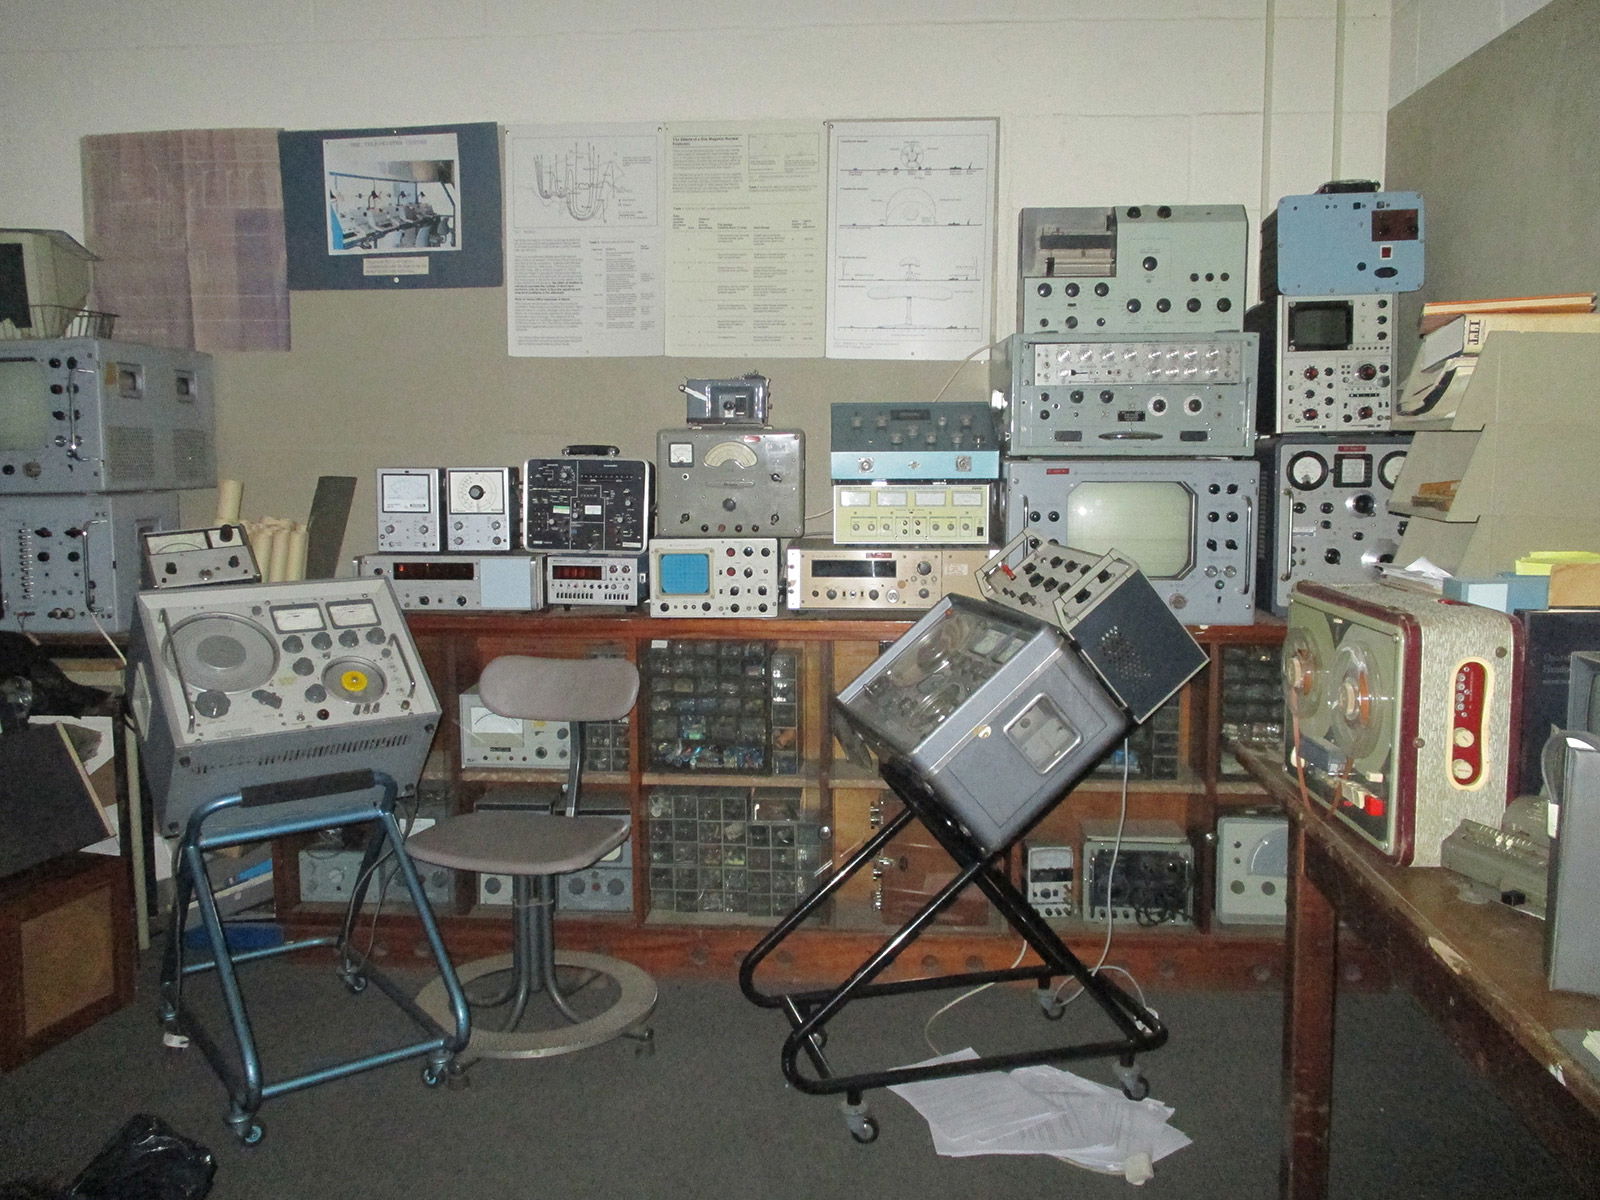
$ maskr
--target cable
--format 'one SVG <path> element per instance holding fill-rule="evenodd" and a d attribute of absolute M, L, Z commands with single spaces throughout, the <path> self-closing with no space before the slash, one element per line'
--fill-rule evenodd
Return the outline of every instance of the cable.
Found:
<path fill-rule="evenodd" d="M 977 985 L 952 999 L 931 1014 L 925 1023 L 923 1030 L 924 1041 L 936 1057 L 945 1053 L 936 1046 L 931 1037 L 931 1027 L 937 1018 L 957 1005 L 985 990 L 994 986 L 995 981 L 991 981 Z M 1009 969 L 1015 969 L 1021 962 L 1029 947 L 1027 941 L 1024 939 L 1014 960 Z"/>
<path fill-rule="evenodd" d="M 995 343 L 989 343 L 980 346 L 963 358 L 955 367 L 943 385 L 933 397 L 931 403 L 937 403 L 953 383 L 962 370 L 976 357 L 993 349 Z"/>
<path fill-rule="evenodd" d="M 85 611 L 102 637 L 111 648 L 122 667 L 126 668 L 128 660 L 102 624 L 97 614 L 91 609 L 85 607 Z"/>
<path fill-rule="evenodd" d="M 1121 785 L 1119 815 L 1106 877 L 1106 933 L 1097 961 L 1089 970 L 1089 975 L 1098 975 L 1102 969 L 1118 971 L 1129 978 L 1143 1003 L 1142 989 L 1132 974 L 1120 966 L 1105 966 L 1114 935 L 1114 909 L 1111 903 L 1113 883 L 1127 817 L 1129 774 L 1132 755 L 1129 740 L 1125 738 L 1123 744 L 1123 771 Z M 1063 998 L 1062 992 L 1073 979 L 1064 979 L 1055 989 L 1054 998 L 1065 1007 L 1084 993 L 1081 985 L 1069 996 Z M 1085 908 L 1093 897 L 1085 890 Z M 1082 863 L 1079 868 L 1087 875 L 1087 863 Z"/>

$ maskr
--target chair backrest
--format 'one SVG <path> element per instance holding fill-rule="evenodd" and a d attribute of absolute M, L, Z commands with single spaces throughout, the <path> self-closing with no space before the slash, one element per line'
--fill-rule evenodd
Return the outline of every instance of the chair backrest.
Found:
<path fill-rule="evenodd" d="M 622 720 L 633 708 L 639 688 L 638 668 L 628 660 L 612 658 L 563 659 L 503 654 L 486 665 L 480 676 L 478 687 L 482 704 L 498 715 L 529 720 L 578 722 Z"/>

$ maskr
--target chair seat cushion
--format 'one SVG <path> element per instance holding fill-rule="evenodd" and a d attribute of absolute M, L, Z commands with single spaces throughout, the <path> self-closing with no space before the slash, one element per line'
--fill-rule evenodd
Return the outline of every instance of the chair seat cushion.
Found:
<path fill-rule="evenodd" d="M 561 659 L 502 654 L 488 663 L 479 676 L 478 687 L 482 703 L 497 715 L 544 721 L 614 721 L 624 718 L 634 706 L 639 684 L 638 670 L 632 663 L 621 659 Z"/>
<path fill-rule="evenodd" d="M 622 844 L 631 832 L 628 817 L 604 816 L 568 816 L 507 810 L 486 810 L 449 817 L 407 839 L 406 846 L 413 859 L 443 867 L 483 873 L 517 875 L 557 875 L 588 868 Z"/>

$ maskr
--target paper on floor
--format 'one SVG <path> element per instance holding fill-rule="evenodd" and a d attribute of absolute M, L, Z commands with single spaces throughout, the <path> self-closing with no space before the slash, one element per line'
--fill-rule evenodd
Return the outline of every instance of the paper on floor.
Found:
<path fill-rule="evenodd" d="M 1123 1175 L 1139 1184 L 1150 1178 L 1151 1164 L 1190 1143 L 1190 1138 L 1166 1123 L 1174 1110 L 1154 1100 L 1130 1101 L 1119 1090 L 1093 1082 L 1056 1067 L 1036 1065 L 1006 1073 L 997 1071 L 892 1086 L 891 1090 L 913 1105 L 928 1121 L 937 1152 L 951 1157 L 987 1154 L 1048 1154 L 1089 1169 Z M 929 1060 L 923 1065 L 976 1059 L 971 1048 Z"/>

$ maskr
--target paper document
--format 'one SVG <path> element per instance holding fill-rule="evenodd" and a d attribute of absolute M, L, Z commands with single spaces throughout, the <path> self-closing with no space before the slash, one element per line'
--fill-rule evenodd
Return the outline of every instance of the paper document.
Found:
<path fill-rule="evenodd" d="M 998 123 L 993 118 L 943 121 L 863 121 L 830 123 L 830 217 L 828 259 L 828 357 L 960 360 L 991 341 Z"/>
<path fill-rule="evenodd" d="M 508 353 L 513 356 L 654 356 L 664 352 L 662 264 L 663 246 L 659 127 L 642 125 L 512 126 L 505 133 L 505 163 L 507 206 L 506 276 Z"/>
<path fill-rule="evenodd" d="M 667 288 L 670 301 L 665 352 L 673 356 L 776 357 L 819 357 L 823 349 L 825 220 L 824 133 L 820 124 L 794 122 L 669 125 L 665 134 L 669 223 L 667 234 Z"/>
<path fill-rule="evenodd" d="M 1191 1139 L 1167 1123 L 1174 1110 L 1154 1100 L 1131 1101 L 1116 1088 L 1094 1083 L 1056 1067 L 1037 1065 L 1006 1072 L 989 1072 L 891 1086 L 891 1090 L 916 1108 L 928 1122 L 937 1153 L 949 1156 L 992 1154 L 1047 1154 L 1092 1170 L 1126 1175 L 1132 1183 L 1147 1180 L 1152 1164 L 1190 1143 Z M 970 1048 L 917 1065 L 974 1060 L 978 1055 Z"/>

